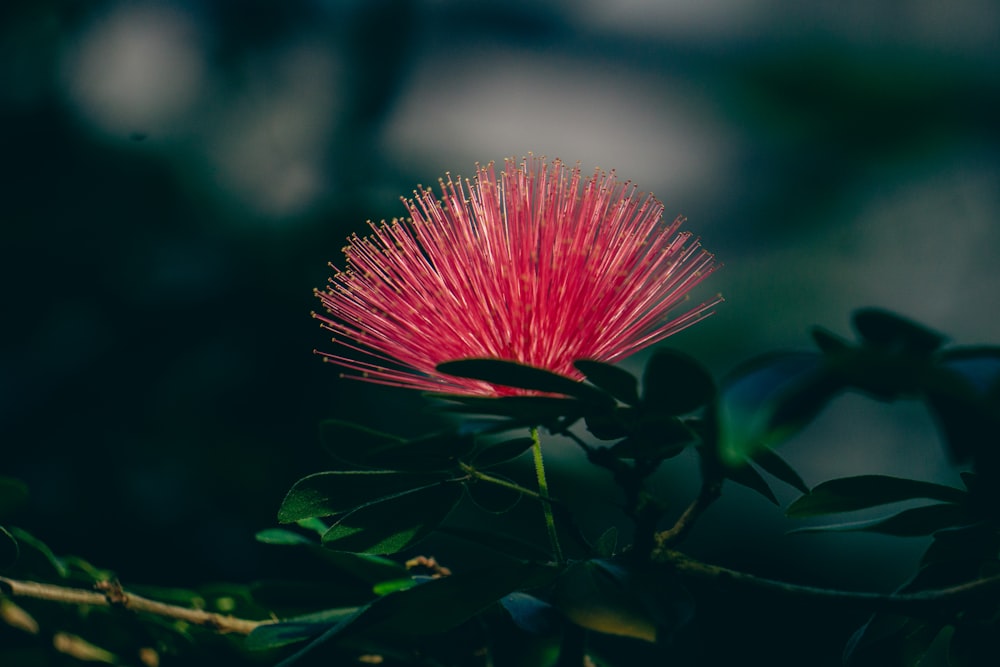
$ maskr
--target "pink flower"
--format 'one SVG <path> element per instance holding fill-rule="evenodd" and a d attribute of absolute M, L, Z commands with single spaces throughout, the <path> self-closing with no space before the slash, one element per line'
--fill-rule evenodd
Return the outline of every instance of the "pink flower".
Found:
<path fill-rule="evenodd" d="M 674 312 L 690 291 L 717 267 L 712 256 L 685 232 L 678 232 L 683 217 L 668 225 L 661 222 L 662 204 L 651 196 L 637 194 L 636 187 L 600 170 L 585 179 L 577 167 L 530 157 L 519 163 L 507 159 L 498 181 L 493 164 L 477 168 L 475 180 L 440 180 L 442 200 L 437 201 L 429 188 L 416 191 L 414 200 L 403 200 L 411 219 L 371 226 L 372 236 L 352 236 L 345 250 L 346 268 L 336 270 L 325 291 L 315 291 L 330 317 L 314 314 L 335 335 L 334 342 L 360 353 L 362 358 L 322 353 L 325 359 L 360 373 L 362 379 L 375 383 L 455 394 L 497 396 L 524 392 L 479 381 L 448 376 L 435 370 L 437 363 L 466 358 L 495 358 L 511 360 L 580 378 L 572 363 L 580 358 L 614 363 L 709 316 L 721 295 L 678 314 Z"/>

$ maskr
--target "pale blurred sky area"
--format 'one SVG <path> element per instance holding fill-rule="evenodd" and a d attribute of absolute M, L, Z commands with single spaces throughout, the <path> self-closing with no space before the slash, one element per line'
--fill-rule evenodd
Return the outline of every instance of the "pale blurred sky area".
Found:
<path fill-rule="evenodd" d="M 371 218 L 391 217 L 401 211 L 395 197 L 446 172 L 470 173 L 474 163 L 533 153 L 610 169 L 663 199 L 669 214 L 681 213 L 728 266 L 713 284 L 730 299 L 719 319 L 766 338 L 795 336 L 814 321 L 843 328 L 848 310 L 861 304 L 882 304 L 969 340 L 998 339 L 996 250 L 1000 248 L 997 91 L 1000 8 L 991 0 L 866 2 L 684 1 L 492 2 L 317 0 L 276 9 L 264 3 L 127 2 L 75 3 L 73 22 L 29 5 L 5 24 L 4 104 L 26 106 L 52 91 L 83 131 L 126 150 L 160 154 L 210 201 L 248 211 L 246 224 L 284 228 L 315 221 L 344 197 L 361 198 Z M 29 57 L 46 40 L 55 48 L 42 82 L 31 64 L 11 60 L 10 53 Z M 337 221 L 345 229 L 363 229 L 363 219 Z"/>

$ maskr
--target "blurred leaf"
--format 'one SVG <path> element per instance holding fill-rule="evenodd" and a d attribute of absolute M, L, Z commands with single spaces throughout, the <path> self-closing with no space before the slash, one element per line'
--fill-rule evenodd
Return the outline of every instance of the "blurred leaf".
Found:
<path fill-rule="evenodd" d="M 661 349 L 656 351 L 646 364 L 643 375 L 643 390 L 642 403 L 643 407 L 661 414 L 673 416 L 687 414 L 708 403 L 714 398 L 716 391 L 715 383 L 708 371 L 699 363 L 689 356 L 674 350 Z"/>
<path fill-rule="evenodd" d="M 808 494 L 811 491 L 798 474 L 786 461 L 770 448 L 763 447 L 753 455 L 753 461 L 761 468 L 773 476 L 798 490 Z"/>
<path fill-rule="evenodd" d="M 623 424 L 629 436 L 612 446 L 609 450 L 618 458 L 645 459 L 655 460 L 670 458 L 677 455 L 688 445 L 694 443 L 697 439 L 695 432 L 680 418 L 654 413 L 650 414 L 644 409 L 638 410 L 627 409 L 619 412 L 629 420 Z"/>
<path fill-rule="evenodd" d="M 586 378 L 590 382 L 626 405 L 635 406 L 639 405 L 638 382 L 636 377 L 623 369 L 613 365 L 593 360 L 577 360 L 574 365 Z"/>
<path fill-rule="evenodd" d="M 261 625 L 254 629 L 247 637 L 244 644 L 247 649 L 253 651 L 272 649 L 303 641 L 315 639 L 332 628 L 345 626 L 360 614 L 363 608 L 351 607 L 327 610 L 283 620 L 278 623 Z"/>
<path fill-rule="evenodd" d="M 972 519 L 965 508 L 959 505 L 947 503 L 924 506 L 905 510 L 886 518 L 848 523 L 798 528 L 788 532 L 792 533 L 815 532 L 869 532 L 904 537 L 929 535 L 942 529 L 970 523 Z"/>
<path fill-rule="evenodd" d="M 315 545 L 314 541 L 298 533 L 284 529 L 277 528 L 261 530 L 255 534 L 255 539 L 261 543 L 275 545 Z"/>
<path fill-rule="evenodd" d="M 822 483 L 790 505 L 786 511 L 786 516 L 797 518 L 863 509 L 891 503 L 915 499 L 929 499 L 952 503 L 960 503 L 968 499 L 968 494 L 960 489 L 928 482 L 882 475 L 863 475 L 832 480 Z"/>
<path fill-rule="evenodd" d="M 942 621 L 933 621 L 890 615 L 879 614 L 872 617 L 852 635 L 845 648 L 844 663 L 850 667 L 878 667 L 918 665 L 944 625 Z"/>
<path fill-rule="evenodd" d="M 509 440 L 489 446 L 476 454 L 473 459 L 476 468 L 484 469 L 516 458 L 532 447 L 533 441 L 530 437 L 523 437 Z"/>
<path fill-rule="evenodd" d="M 384 554 L 397 552 L 421 540 L 441 523 L 462 496 L 462 485 L 457 483 L 438 483 L 368 504 L 349 513 L 333 525 L 323 537 L 323 542 L 326 547 L 336 550 L 368 554 Z"/>
<path fill-rule="evenodd" d="M 596 438 L 600 440 L 615 440 L 625 437 L 628 433 L 628 422 L 634 422 L 635 409 L 631 408 L 616 408 L 613 410 L 597 412 L 585 415 L 585 423 L 588 431 Z"/>
<path fill-rule="evenodd" d="M 775 505 L 779 505 L 779 501 L 766 481 L 756 469 L 749 465 L 744 465 L 736 467 L 727 467 L 724 472 L 727 478 L 758 493 Z"/>
<path fill-rule="evenodd" d="M 28 494 L 28 486 L 19 480 L 10 477 L 0 476 L 0 517 L 5 517 L 10 515 L 22 506 Z"/>
<path fill-rule="evenodd" d="M 310 518 L 300 519 L 295 522 L 297 526 L 315 533 L 319 536 L 322 536 L 328 530 L 329 526 L 321 519 L 317 517 L 308 517 Z"/>
<path fill-rule="evenodd" d="M 551 605 L 529 594 L 520 592 L 513 592 L 500 599 L 500 604 L 509 615 L 516 626 L 527 633 L 535 635 L 548 635 L 557 633 L 562 625 L 562 615 Z"/>
<path fill-rule="evenodd" d="M 549 394 L 560 394 L 598 405 L 614 404 L 610 395 L 580 381 L 553 373 L 547 370 L 506 360 L 494 359 L 464 359 L 440 364 L 435 368 L 440 372 L 461 377 L 482 380 L 493 384 L 542 392 Z"/>
<path fill-rule="evenodd" d="M 996 435 L 1000 432 L 1000 348 L 993 347 L 959 348 L 942 352 L 942 372 L 930 374 L 924 390 L 925 399 L 956 461 L 963 461 L 975 456 L 979 465 L 994 468 L 1000 467 L 1000 453 L 995 446 Z"/>
<path fill-rule="evenodd" d="M 412 587 L 430 579 L 430 577 L 420 577 L 409 576 L 377 583 L 373 587 L 373 593 L 378 596 L 382 596 L 396 592 L 406 590 Z"/>
<path fill-rule="evenodd" d="M 618 541 L 618 532 L 617 527 L 613 526 L 605 530 L 598 539 L 594 546 L 595 553 L 602 558 L 610 558 L 614 555 Z"/>
<path fill-rule="evenodd" d="M 693 603 L 688 593 L 678 586 L 675 579 L 662 572 L 645 572 L 640 576 L 611 561 L 605 560 L 590 560 L 571 564 L 557 581 L 553 595 L 553 604 L 574 623 L 582 627 L 606 634 L 630 637 L 654 643 L 658 636 L 667 636 L 678 627 L 689 621 L 693 612 Z"/>
<path fill-rule="evenodd" d="M 852 320 L 853 325 L 862 338 L 873 346 L 897 352 L 920 354 L 928 354 L 937 349 L 946 341 L 946 337 L 912 321 L 881 309 L 867 308 L 855 311 Z"/>
<path fill-rule="evenodd" d="M 474 445 L 475 434 L 452 432 L 437 433 L 414 439 L 403 439 L 348 422 L 339 420 L 324 420 L 320 426 L 322 440 L 327 451 L 338 460 L 353 466 L 383 470 L 424 471 L 446 470 L 454 467 L 458 459 L 470 453 Z"/>
<path fill-rule="evenodd" d="M 978 620 L 968 619 L 955 625 L 949 644 L 948 655 L 948 667 L 982 667 L 1000 662 L 1000 623 L 996 619 L 988 620 Z"/>
<path fill-rule="evenodd" d="M 29 533 L 17 527 L 10 527 L 6 530 L 17 541 L 19 549 L 18 559 L 16 565 L 18 573 L 23 573 L 43 578 L 65 578 L 70 574 L 65 565 L 51 550 L 48 546 Z"/>
<path fill-rule="evenodd" d="M 741 465 L 746 458 L 752 458 L 760 448 L 776 446 L 797 432 L 814 418 L 819 412 L 843 387 L 838 381 L 824 372 L 822 355 L 814 353 L 784 353 L 756 359 L 726 378 L 723 383 L 718 406 L 719 440 L 720 458 L 729 465 Z"/>
<path fill-rule="evenodd" d="M 16 539 L 2 526 L 0 526 L 0 568 L 5 568 L 16 561 L 19 553 L 19 548 Z"/>
<path fill-rule="evenodd" d="M 810 332 L 814 341 L 823 353 L 828 355 L 846 352 L 852 349 L 851 345 L 847 340 L 842 337 L 837 335 L 822 327 L 812 327 Z"/>
<path fill-rule="evenodd" d="M 406 473 L 391 471 L 331 471 L 312 474 L 296 482 L 284 499 L 278 513 L 278 522 L 287 523 L 309 518 L 327 516 L 351 510 L 366 504 L 436 482 L 445 478 L 441 475 Z"/>

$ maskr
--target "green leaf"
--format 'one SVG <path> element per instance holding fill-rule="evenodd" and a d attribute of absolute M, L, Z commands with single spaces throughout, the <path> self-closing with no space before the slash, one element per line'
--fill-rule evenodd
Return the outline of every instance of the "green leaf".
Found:
<path fill-rule="evenodd" d="M 279 510 L 278 519 L 282 524 L 309 518 L 327 516 L 351 510 L 366 504 L 436 482 L 445 478 L 441 475 L 406 473 L 391 471 L 332 471 L 312 474 L 296 482 L 286 496 Z"/>
<path fill-rule="evenodd" d="M 0 517 L 9 516 L 22 506 L 28 495 L 28 489 L 26 484 L 14 478 L 4 476 L 0 476 Z"/>
<path fill-rule="evenodd" d="M 490 415 L 517 420 L 513 427 L 549 425 L 563 419 L 575 420 L 583 416 L 586 406 L 576 399 L 544 396 L 514 396 L 493 398 L 435 395 L 434 396 L 452 401 L 453 405 L 443 406 L 446 411 L 483 415 Z"/>
<path fill-rule="evenodd" d="M 407 576 L 406 568 L 392 560 L 372 555 L 335 551 L 323 547 L 317 542 L 303 535 L 283 529 L 269 529 L 258 532 L 255 539 L 266 544 L 304 548 L 314 554 L 321 560 L 341 571 L 368 583 L 373 583 Z"/>
<path fill-rule="evenodd" d="M 566 615 L 568 619 L 580 627 L 606 634 L 629 637 L 654 642 L 659 634 L 665 636 L 691 619 L 693 605 L 687 592 L 679 588 L 674 578 L 663 572 L 644 572 L 640 576 L 612 561 L 599 559 L 572 563 L 557 580 L 553 594 L 553 604 Z"/>
<path fill-rule="evenodd" d="M 623 369 L 613 365 L 593 360 L 577 360 L 574 365 L 586 378 L 590 382 L 626 405 L 635 406 L 639 405 L 638 382 L 636 377 Z"/>
<path fill-rule="evenodd" d="M 602 558 L 610 558 L 614 555 L 618 541 L 618 532 L 616 527 L 612 526 L 606 530 L 598 539 L 594 546 L 595 553 Z"/>
<path fill-rule="evenodd" d="M 813 339 L 816 344 L 824 354 L 831 355 L 847 352 L 853 349 L 850 343 L 842 337 L 837 335 L 822 327 L 812 327 L 810 333 Z"/>
<path fill-rule="evenodd" d="M 437 371 L 460 377 L 482 380 L 492 384 L 572 397 L 582 401 L 599 405 L 613 404 L 614 400 L 609 394 L 577 380 L 551 372 L 547 370 L 506 360 L 473 358 L 447 362 L 437 365 Z"/>
<path fill-rule="evenodd" d="M 630 436 L 611 447 L 610 451 L 620 458 L 656 460 L 670 458 L 679 454 L 688 445 L 696 441 L 695 433 L 678 418 L 661 415 L 643 416 L 629 426 Z"/>
<path fill-rule="evenodd" d="M 785 460 L 772 450 L 766 447 L 763 447 L 753 455 L 753 461 L 762 469 L 780 480 L 802 492 L 807 494 L 811 491 L 798 474 Z"/>
<path fill-rule="evenodd" d="M 995 619 L 991 621 L 968 619 L 956 624 L 949 644 L 948 657 L 948 667 L 981 667 L 992 662 L 996 662 L 1000 654 L 1000 624 Z"/>
<path fill-rule="evenodd" d="M 968 497 L 967 492 L 957 488 L 916 480 L 880 475 L 863 475 L 830 480 L 819 485 L 790 505 L 786 512 L 787 516 L 797 518 L 858 510 L 891 503 L 915 499 L 929 499 L 952 503 L 963 503 Z"/>
<path fill-rule="evenodd" d="M 447 470 L 454 467 L 459 458 L 471 452 L 474 445 L 474 433 L 445 432 L 432 434 L 415 439 L 404 439 L 377 431 L 349 422 L 333 419 L 322 421 L 320 427 L 321 439 L 327 451 L 337 459 L 352 466 L 384 470 L 417 471 Z"/>
<path fill-rule="evenodd" d="M 19 549 L 17 541 L 10 532 L 0 525 L 0 568 L 6 567 L 15 562 L 19 553 Z"/>
<path fill-rule="evenodd" d="M 876 614 L 852 635 L 845 649 L 844 662 L 850 667 L 877 667 L 918 665 L 945 623 L 935 620 L 931 621 L 885 614 Z"/>
<path fill-rule="evenodd" d="M 643 407 L 661 414 L 675 416 L 689 413 L 707 404 L 714 398 L 716 391 L 715 383 L 708 371 L 699 363 L 689 356 L 674 350 L 662 349 L 654 353 L 647 363 L 643 375 L 643 390 L 642 403 Z"/>
<path fill-rule="evenodd" d="M 522 493 L 514 488 L 480 479 L 473 479 L 465 483 L 470 500 L 483 511 L 494 514 L 503 514 L 513 509 L 522 499 Z M 513 482 L 509 478 L 492 472 L 489 476 L 508 482 Z"/>
<path fill-rule="evenodd" d="M 779 505 L 779 501 L 766 481 L 756 469 L 749 465 L 743 465 L 741 466 L 725 468 L 725 476 L 732 481 L 756 492 L 764 497 L 775 505 Z"/>
<path fill-rule="evenodd" d="M 441 523 L 462 496 L 462 485 L 457 483 L 438 483 L 365 505 L 349 513 L 332 526 L 323 537 L 325 547 L 341 551 L 369 554 L 385 554 L 398 552 L 421 540 Z"/>
<path fill-rule="evenodd" d="M 273 649 L 299 642 L 314 639 L 335 627 L 343 627 L 356 618 L 363 609 L 358 607 L 332 609 L 295 617 L 277 623 L 258 626 L 247 636 L 244 647 L 252 651 Z"/>
<path fill-rule="evenodd" d="M 17 542 L 19 547 L 18 562 L 18 572 L 23 571 L 32 575 L 47 578 L 52 577 L 65 578 L 69 575 L 69 571 L 61 559 L 56 556 L 47 545 L 24 530 L 16 527 L 8 527 L 8 532 Z"/>
<path fill-rule="evenodd" d="M 385 634 L 410 637 L 442 633 L 460 625 L 513 591 L 536 588 L 546 585 L 560 572 L 558 567 L 532 563 L 512 563 L 495 567 L 458 572 L 449 576 L 430 580 L 408 589 L 379 598 L 365 612 L 360 620 L 366 628 L 381 635 Z"/>
<path fill-rule="evenodd" d="M 513 558 L 533 561 L 547 561 L 551 554 L 534 544 L 495 530 L 479 530 L 471 528 L 455 526 L 446 526 L 439 529 L 440 533 L 460 538 Z"/>
<path fill-rule="evenodd" d="M 513 592 L 503 597 L 500 601 L 501 606 L 510 616 L 514 624 L 523 631 L 535 635 L 553 635 L 562 627 L 562 615 L 551 605 L 527 593 Z"/>
<path fill-rule="evenodd" d="M 947 503 L 943 503 L 908 509 L 886 518 L 872 520 L 830 525 L 802 527 L 788 532 L 792 533 L 815 532 L 869 532 L 902 537 L 922 536 L 929 535 L 943 529 L 970 523 L 974 520 L 963 506 Z"/>
<path fill-rule="evenodd" d="M 275 528 L 260 531 L 255 534 L 255 539 L 261 543 L 275 545 L 315 545 L 313 541 L 303 535 L 284 529 Z"/>
<path fill-rule="evenodd" d="M 740 465 L 763 447 L 773 448 L 801 430 L 843 387 L 842 383 L 824 371 L 822 355 L 814 353 L 785 353 L 757 358 L 725 379 L 721 388 L 717 416 L 719 427 L 719 453 L 722 460 L 730 465 Z"/>
<path fill-rule="evenodd" d="M 401 591 L 406 590 L 422 583 L 427 578 L 419 578 L 409 576 L 377 583 L 373 588 L 373 593 L 380 597 L 388 594 Z"/>
<path fill-rule="evenodd" d="M 856 311 L 852 319 L 853 326 L 863 339 L 873 346 L 901 353 L 928 354 L 939 348 L 946 341 L 946 337 L 910 320 L 881 309 L 868 308 Z"/>
<path fill-rule="evenodd" d="M 515 459 L 532 447 L 533 441 L 531 437 L 513 438 L 487 447 L 474 456 L 473 461 L 476 468 L 483 469 Z"/>

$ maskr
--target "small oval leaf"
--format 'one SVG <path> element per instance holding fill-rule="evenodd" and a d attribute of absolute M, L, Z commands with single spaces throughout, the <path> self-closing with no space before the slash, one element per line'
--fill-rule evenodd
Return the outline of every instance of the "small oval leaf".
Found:
<path fill-rule="evenodd" d="M 366 554 L 386 554 L 398 552 L 423 539 L 441 523 L 462 496 L 462 485 L 457 483 L 439 483 L 365 505 L 349 513 L 332 526 L 323 537 L 324 546 L 335 550 Z"/>
<path fill-rule="evenodd" d="M 876 347 L 905 353 L 928 354 L 939 348 L 947 339 L 942 335 L 912 321 L 885 310 L 872 308 L 857 310 L 852 319 L 854 327 L 865 341 Z"/>
<path fill-rule="evenodd" d="M 437 371 L 460 377 L 482 380 L 497 385 L 541 392 L 548 394 L 560 394 L 595 404 L 606 405 L 613 402 L 611 396 L 602 391 L 575 379 L 557 374 L 547 370 L 507 360 L 480 358 L 471 358 L 442 363 L 437 366 Z"/>
<path fill-rule="evenodd" d="M 662 414 L 673 416 L 689 413 L 705 405 L 714 398 L 716 390 L 714 381 L 706 369 L 691 357 L 675 350 L 661 349 L 654 353 L 647 363 L 643 374 L 643 390 L 642 403 L 644 407 Z"/>
<path fill-rule="evenodd" d="M 948 503 L 924 506 L 905 510 L 889 517 L 865 521 L 829 525 L 805 527 L 789 531 L 791 533 L 818 532 L 869 532 L 902 537 L 926 536 L 943 529 L 972 523 L 974 519 L 970 517 L 965 507 Z"/>
<path fill-rule="evenodd" d="M 797 518 L 858 510 L 891 503 L 915 499 L 930 499 L 953 503 L 961 503 L 969 497 L 966 491 L 956 488 L 928 482 L 882 475 L 863 475 L 831 480 L 820 484 L 811 491 L 794 502 L 786 511 L 787 516 Z"/>
<path fill-rule="evenodd" d="M 587 380 L 620 401 L 630 406 L 635 406 L 639 405 L 638 382 L 636 377 L 623 369 L 613 365 L 593 360 L 577 360 L 573 365 L 584 375 Z"/>
<path fill-rule="evenodd" d="M 363 505 L 439 481 L 445 477 L 440 475 L 405 473 L 390 471 L 331 471 L 312 474 L 296 482 L 286 496 L 279 510 L 278 519 L 282 524 L 304 519 L 327 516 L 352 510 Z"/>

